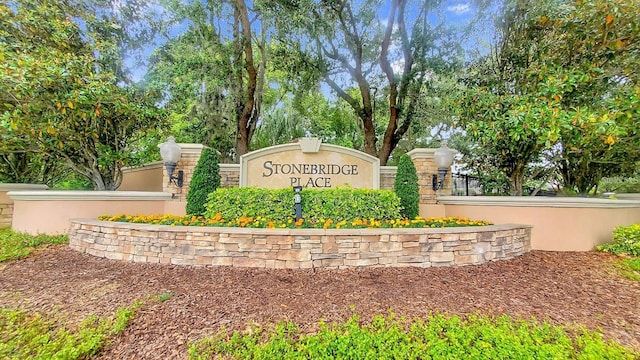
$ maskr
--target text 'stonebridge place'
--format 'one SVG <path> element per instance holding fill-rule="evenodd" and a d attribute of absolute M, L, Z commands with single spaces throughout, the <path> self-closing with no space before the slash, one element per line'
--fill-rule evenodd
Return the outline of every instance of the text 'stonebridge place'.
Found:
<path fill-rule="evenodd" d="M 362 188 L 379 189 L 380 168 L 378 159 L 362 152 L 334 145 L 322 144 L 320 140 L 315 138 L 301 138 L 298 142 L 270 147 L 249 153 L 241 157 L 240 186 L 251 186 L 267 188 L 282 188 L 300 186 L 307 188 L 333 188 L 346 185 L 356 188 Z"/>

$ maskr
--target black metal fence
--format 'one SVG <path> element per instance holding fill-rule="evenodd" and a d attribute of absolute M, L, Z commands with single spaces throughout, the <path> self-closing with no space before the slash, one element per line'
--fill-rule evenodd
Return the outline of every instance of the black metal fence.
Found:
<path fill-rule="evenodd" d="M 452 174 L 453 186 L 453 196 L 474 196 L 483 195 L 481 184 L 479 179 L 475 177 L 469 175 L 463 174 Z"/>

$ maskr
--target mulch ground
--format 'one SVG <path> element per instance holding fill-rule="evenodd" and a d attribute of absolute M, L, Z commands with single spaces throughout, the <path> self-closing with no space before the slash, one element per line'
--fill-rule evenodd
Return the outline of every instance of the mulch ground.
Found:
<path fill-rule="evenodd" d="M 0 264 L 0 307 L 42 311 L 56 311 L 71 321 L 79 321 L 90 315 L 111 316 L 117 308 L 131 305 L 137 300 L 169 292 L 173 295 L 166 301 L 147 301 L 129 326 L 99 357 L 106 359 L 187 359 L 187 344 L 222 329 L 243 330 L 251 326 L 266 326 L 283 320 L 298 323 L 303 331 L 315 331 L 319 320 L 338 323 L 358 313 L 364 321 L 376 314 L 393 313 L 407 318 L 424 317 L 433 311 L 454 314 L 483 313 L 502 314 L 548 321 L 554 324 L 581 323 L 627 346 L 640 350 L 640 282 L 633 282 L 616 275 L 611 266 L 614 256 L 592 252 L 583 253 L 535 251 L 515 259 L 459 268 L 374 268 L 331 270 L 275 270 L 216 267 L 212 268 L 138 264 L 102 259 L 79 253 L 65 246 L 50 246 L 26 259 Z"/>

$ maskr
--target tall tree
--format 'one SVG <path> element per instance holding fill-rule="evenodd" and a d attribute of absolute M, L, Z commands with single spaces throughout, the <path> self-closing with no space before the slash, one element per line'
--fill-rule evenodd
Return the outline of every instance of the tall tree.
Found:
<path fill-rule="evenodd" d="M 2 144 L 3 151 L 30 151 L 50 154 L 63 161 L 72 169 L 91 181 L 97 190 L 115 190 L 122 180 L 121 168 L 128 164 L 131 151 L 127 144 L 138 134 L 160 123 L 158 115 L 143 93 L 133 88 L 124 88 L 118 85 L 120 64 L 116 37 L 121 27 L 97 15 L 94 8 L 83 2 L 18 0 L 0 6 L 0 119 L 3 137 L 13 140 Z"/>
<path fill-rule="evenodd" d="M 211 1 L 185 3 L 174 1 L 164 2 L 170 17 L 167 23 L 187 27 L 179 36 L 171 36 L 172 31 L 167 30 L 168 37 L 166 43 L 156 50 L 152 58 L 150 71 L 147 77 L 148 85 L 162 93 L 165 106 L 173 115 L 175 129 L 183 134 L 175 134 L 186 141 L 202 142 L 219 150 L 225 161 L 237 160 L 239 156 L 247 152 L 261 115 L 265 85 L 265 70 L 268 60 L 268 47 L 261 27 L 259 14 L 248 8 L 244 0 L 235 0 Z"/>
<path fill-rule="evenodd" d="M 638 75 L 634 65 L 638 60 L 639 28 L 640 20 L 637 1 L 553 1 L 537 2 L 521 0 L 507 6 L 502 27 L 501 42 L 494 53 L 473 69 L 467 83 L 470 87 L 461 103 L 461 121 L 470 136 L 477 140 L 482 150 L 482 156 L 477 161 L 489 161 L 510 179 L 512 194 L 523 194 L 522 184 L 530 166 L 544 154 L 554 154 L 544 161 L 550 171 L 559 167 L 566 188 L 585 194 L 594 187 L 605 172 L 614 173 L 632 169 L 639 159 L 637 149 L 639 139 L 635 124 L 638 117 Z"/>
<path fill-rule="evenodd" d="M 289 64 L 299 68 L 290 70 L 315 75 L 349 105 L 360 120 L 364 135 L 364 151 L 379 158 L 382 164 L 386 164 L 392 152 L 409 128 L 414 118 L 417 99 L 423 84 L 428 80 L 429 74 L 437 70 L 432 64 L 446 65 L 447 61 L 455 59 L 454 55 L 460 48 L 448 41 L 446 28 L 442 23 L 432 24 L 429 20 L 430 12 L 440 5 L 440 1 L 422 1 L 392 0 L 388 7 L 388 15 L 384 27 L 377 17 L 383 6 L 383 0 L 366 0 L 359 2 L 344 0 L 327 1 L 311 0 L 292 1 L 286 0 L 262 0 L 261 4 L 264 10 L 269 12 L 279 30 L 279 40 L 286 44 L 291 55 L 301 61 Z M 373 97 L 376 88 L 385 86 L 388 90 L 388 116 L 384 119 L 374 118 Z M 355 94 L 348 89 L 357 89 Z"/>

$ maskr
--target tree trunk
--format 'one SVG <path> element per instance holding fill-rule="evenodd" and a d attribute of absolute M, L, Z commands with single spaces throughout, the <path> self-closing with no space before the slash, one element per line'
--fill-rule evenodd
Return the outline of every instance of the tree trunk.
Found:
<path fill-rule="evenodd" d="M 509 191 L 510 195 L 515 196 L 523 196 L 523 185 L 524 179 L 525 169 L 523 165 L 517 165 L 514 170 L 509 177 L 510 181 L 509 185 L 510 189 Z"/>
<path fill-rule="evenodd" d="M 237 122 L 236 155 L 238 161 L 240 156 L 248 153 L 250 141 L 256 125 L 258 114 L 256 114 L 256 103 L 255 99 L 257 84 L 257 71 L 255 67 L 254 62 L 251 39 L 251 24 L 249 19 L 246 5 L 244 0 L 235 0 L 235 16 L 241 27 L 241 33 L 236 40 L 240 42 L 244 52 L 244 69 L 248 74 L 246 88 L 239 88 L 243 95 L 243 103 L 239 108 L 241 112 Z"/>

